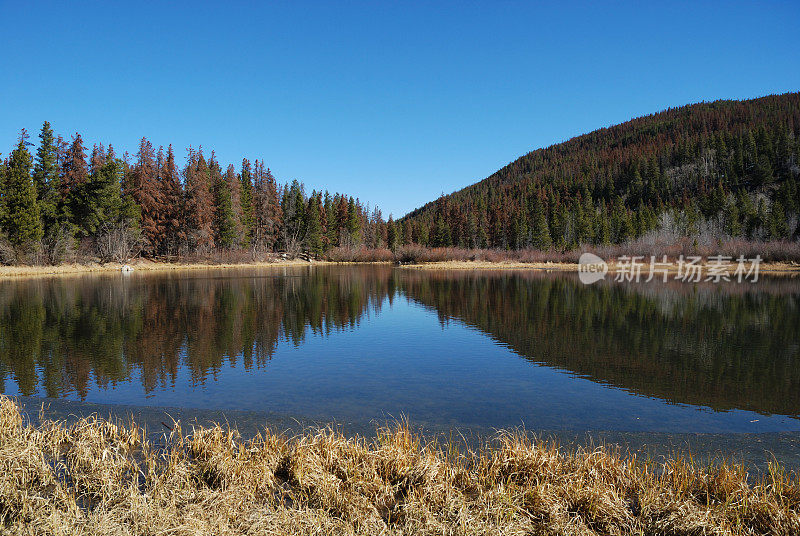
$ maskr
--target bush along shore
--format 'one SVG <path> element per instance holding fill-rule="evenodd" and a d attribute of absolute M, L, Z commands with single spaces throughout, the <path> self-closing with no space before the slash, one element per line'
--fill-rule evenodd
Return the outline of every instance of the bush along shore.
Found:
<path fill-rule="evenodd" d="M 783 241 L 759 242 L 739 240 L 713 245 L 700 245 L 686 240 L 667 243 L 653 243 L 638 241 L 616 246 L 592 247 L 567 251 L 543 250 L 507 250 L 423 247 L 415 244 L 399 246 L 393 250 L 384 248 L 348 247 L 333 248 L 323 255 L 315 256 L 308 252 L 289 253 L 285 252 L 261 253 L 245 250 L 217 251 L 209 254 L 150 258 L 142 257 L 128 259 L 126 263 L 116 262 L 104 262 L 98 257 L 75 258 L 73 262 L 56 264 L 11 264 L 0 267 L 0 276 L 25 276 L 118 271 L 129 265 L 134 270 L 171 270 L 201 268 L 223 268 L 304 265 L 324 263 L 344 264 L 365 263 L 387 263 L 413 267 L 423 267 L 439 269 L 476 269 L 521 268 L 577 270 L 583 253 L 591 253 L 608 262 L 609 272 L 625 270 L 626 262 L 638 264 L 645 275 L 651 264 L 666 266 L 669 271 L 681 271 L 680 265 L 696 259 L 705 276 L 710 264 L 722 262 L 732 269 L 741 264 L 749 270 L 755 260 L 759 271 L 789 274 L 800 273 L 800 242 Z"/>
<path fill-rule="evenodd" d="M 565 452 L 552 445 L 537 443 L 519 434 L 501 434 L 493 446 L 475 450 L 423 441 L 402 424 L 381 431 L 374 440 L 348 439 L 333 430 L 310 431 L 293 439 L 265 432 L 245 442 L 235 432 L 221 427 L 182 429 L 178 423 L 155 443 L 142 427 L 94 418 L 83 419 L 71 425 L 45 420 L 35 427 L 25 422 L 15 402 L 3 396 L 0 400 L 0 532 L 17 534 L 534 534 L 573 535 L 672 534 L 791 535 L 800 533 L 800 482 L 776 465 L 755 481 L 743 467 L 730 464 L 700 467 L 690 459 L 675 458 L 658 465 L 620 457 L 606 448 Z"/>

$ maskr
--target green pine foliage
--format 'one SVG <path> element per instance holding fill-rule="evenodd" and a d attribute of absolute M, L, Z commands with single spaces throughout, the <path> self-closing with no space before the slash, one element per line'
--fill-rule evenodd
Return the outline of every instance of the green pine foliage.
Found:
<path fill-rule="evenodd" d="M 32 157 L 27 148 L 27 134 L 23 129 L 16 149 L 11 153 L 3 181 L 3 212 L 2 229 L 6 237 L 12 246 L 24 253 L 31 249 L 43 236 L 43 231 L 36 189 L 31 173 L 32 169 Z"/>
<path fill-rule="evenodd" d="M 209 163 L 209 168 L 212 179 L 212 186 L 214 197 L 214 235 L 215 243 L 219 248 L 226 249 L 230 249 L 237 245 L 237 227 L 236 216 L 233 206 L 230 186 L 223 176 L 219 165 L 215 159 L 212 152 L 212 157 Z"/>
<path fill-rule="evenodd" d="M 53 130 L 49 122 L 45 121 L 39 135 L 39 146 L 37 150 L 33 172 L 33 178 L 37 193 L 37 197 L 45 233 L 53 233 L 58 224 L 58 209 L 59 199 L 58 195 L 59 185 L 58 150 Z"/>
<path fill-rule="evenodd" d="M 46 262 L 57 263 L 78 249 L 106 260 L 126 259 L 138 253 L 151 257 L 199 253 L 205 255 L 217 250 L 248 249 L 257 254 L 282 251 L 320 256 L 333 247 L 382 247 L 386 242 L 386 225 L 377 206 L 372 212 L 352 196 L 313 192 L 309 197 L 299 180 L 281 187 L 263 161 L 243 160 L 240 174 L 229 164 L 224 174 L 213 153 L 207 161 L 200 150 L 189 149 L 184 170 L 177 168 L 172 146 L 156 150 L 146 138 L 142 138 L 134 164 L 126 153 L 117 159 L 111 146 L 95 145 L 88 163 L 82 137 L 78 132 L 65 144 L 46 121 L 41 129 L 35 162 L 29 151 L 26 134 L 8 159 L 0 160 L 0 238 L 18 252 L 10 257 L 4 254 L 2 262 L 14 262 L 24 258 L 27 251 L 39 248 Z"/>
<path fill-rule="evenodd" d="M 715 101 L 676 108 L 603 129 L 525 155 L 484 180 L 412 211 L 399 222 L 420 231 L 414 240 L 424 245 L 485 246 L 493 248 L 553 247 L 560 250 L 588 244 L 623 243 L 651 233 L 655 236 L 681 234 L 706 238 L 743 237 L 753 239 L 797 238 L 794 229 L 800 220 L 800 164 L 800 92 L 743 101 Z M 541 232 L 547 228 L 549 239 Z"/>
<path fill-rule="evenodd" d="M 242 229 L 242 246 L 248 248 L 252 244 L 254 220 L 253 215 L 253 185 L 251 165 L 247 159 L 243 159 L 242 163 L 240 176 L 241 186 L 241 205 L 242 215 L 241 219 Z"/>
<path fill-rule="evenodd" d="M 323 252 L 323 233 L 321 215 L 321 202 L 320 195 L 315 192 L 309 198 L 307 204 L 305 214 L 305 235 L 304 240 L 308 251 L 314 255 L 321 255 Z"/>

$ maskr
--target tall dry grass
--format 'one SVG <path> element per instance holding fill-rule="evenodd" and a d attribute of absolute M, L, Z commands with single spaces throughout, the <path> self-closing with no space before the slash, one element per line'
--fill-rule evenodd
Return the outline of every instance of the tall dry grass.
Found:
<path fill-rule="evenodd" d="M 566 453 L 551 445 L 533 442 L 524 435 L 501 434 L 498 446 L 473 451 L 423 441 L 402 425 L 382 431 L 375 440 L 348 439 L 331 430 L 321 430 L 290 439 L 267 432 L 245 442 L 233 431 L 219 427 L 184 430 L 177 424 L 160 445 L 152 442 L 141 427 L 88 418 L 69 426 L 58 422 L 44 422 L 36 427 L 26 424 L 13 400 L 0 398 L 0 531 L 12 534 L 157 535 L 188 534 L 510 534 L 594 535 L 601 534 L 741 535 L 750 534 L 792 535 L 800 533 L 800 482 L 775 467 L 757 482 L 749 484 L 745 469 L 737 466 L 699 467 L 688 460 L 672 459 L 656 470 L 633 459 L 622 459 L 604 448 Z"/>
<path fill-rule="evenodd" d="M 591 252 L 608 261 L 624 256 L 642 256 L 648 259 L 654 255 L 660 261 L 664 255 L 673 262 L 681 256 L 698 256 L 706 258 L 716 255 L 728 256 L 736 259 L 741 255 L 750 260 L 758 255 L 766 262 L 800 262 L 800 241 L 753 241 L 741 239 L 733 239 L 711 243 L 699 243 L 689 238 L 665 240 L 642 238 L 619 245 L 597 246 L 589 245 L 566 251 L 529 249 L 517 250 L 485 249 L 469 249 L 454 247 L 431 248 L 414 244 L 400 246 L 393 252 L 387 249 L 349 248 L 335 248 L 326 253 L 325 258 L 333 262 L 379 262 L 422 263 L 456 261 L 531 263 L 577 263 L 582 253 Z"/>

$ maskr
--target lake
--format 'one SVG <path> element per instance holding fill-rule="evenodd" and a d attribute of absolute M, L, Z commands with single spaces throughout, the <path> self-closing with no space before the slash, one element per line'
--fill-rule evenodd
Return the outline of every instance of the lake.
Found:
<path fill-rule="evenodd" d="M 756 283 L 580 283 L 576 274 L 538 271 L 426 271 L 382 265 L 255 268 L 71 276 L 0 281 L 0 391 L 7 394 L 97 403 L 273 413 L 326 422 L 374 423 L 404 417 L 413 423 L 438 428 L 498 429 L 522 425 L 531 430 L 601 430 L 635 432 L 794 432 L 800 430 L 800 281 L 790 278 L 763 278 Z"/>

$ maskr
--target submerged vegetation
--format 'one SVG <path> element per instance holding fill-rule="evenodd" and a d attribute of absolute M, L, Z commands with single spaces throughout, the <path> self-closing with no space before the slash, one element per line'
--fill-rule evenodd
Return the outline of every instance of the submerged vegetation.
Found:
<path fill-rule="evenodd" d="M 611 535 L 634 534 L 670 534 L 791 535 L 800 532 L 800 481 L 774 464 L 767 473 L 753 480 L 743 467 L 730 464 L 702 467 L 689 459 L 673 458 L 657 464 L 621 457 L 609 448 L 566 452 L 519 434 L 500 434 L 496 441 L 477 450 L 425 441 L 402 425 L 380 431 L 376 439 L 348 438 L 326 428 L 289 439 L 266 430 L 251 440 L 242 440 L 236 432 L 218 426 L 184 431 L 178 423 L 157 442 L 142 427 L 89 418 L 70 425 L 46 420 L 35 427 L 26 423 L 12 399 L 0 398 L 0 530 L 17 534 L 494 534 Z"/>

